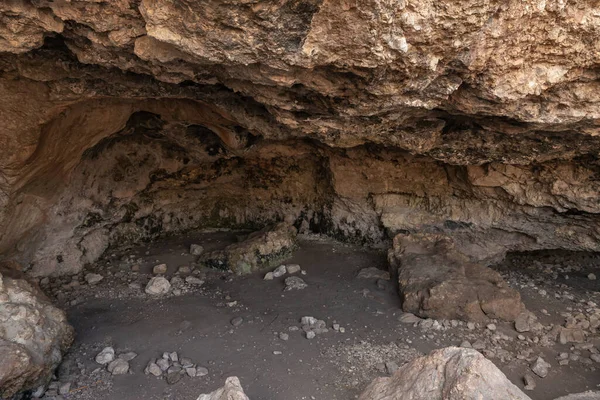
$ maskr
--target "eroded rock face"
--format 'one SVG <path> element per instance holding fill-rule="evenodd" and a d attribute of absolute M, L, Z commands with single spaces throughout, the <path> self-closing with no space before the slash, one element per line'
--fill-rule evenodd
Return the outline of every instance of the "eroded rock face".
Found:
<path fill-rule="evenodd" d="M 10 271 L 0 266 L 0 351 L 2 361 L 0 365 L 0 397 L 7 400 L 19 392 L 37 388 L 38 386 L 47 384 L 63 356 L 73 341 L 73 328 L 68 324 L 64 312 L 53 306 L 40 290 L 23 278 L 19 272 Z"/>
<path fill-rule="evenodd" d="M 600 250 L 600 200 L 598 54 L 598 12 L 592 3 L 493 1 L 386 3 L 363 0 L 351 3 L 317 0 L 230 4 L 226 2 L 195 3 L 181 0 L 57 1 L 6 1 L 0 7 L 0 140 L 4 150 L 0 155 L 0 255 L 21 261 L 36 275 L 75 273 L 113 244 L 151 239 L 159 235 L 202 228 L 229 227 L 256 229 L 288 219 L 301 231 L 318 231 L 367 244 L 380 244 L 400 232 L 439 232 L 452 235 L 472 261 L 497 260 L 507 251 L 545 249 Z"/>
<path fill-rule="evenodd" d="M 402 307 L 405 311 L 424 317 L 438 319 L 458 319 L 476 321 L 484 321 L 488 319 L 499 319 L 514 321 L 525 309 L 518 292 L 507 285 L 498 272 L 479 264 L 472 262 L 456 248 L 454 241 L 449 237 L 437 234 L 401 234 L 395 237 L 393 248 L 390 252 L 390 263 L 397 268 L 400 292 L 403 302 Z"/>
<path fill-rule="evenodd" d="M 208 253 L 200 257 L 199 261 L 206 266 L 212 268 L 230 270 L 239 275 L 246 274 L 268 268 L 278 264 L 280 260 L 290 255 L 295 246 L 295 242 L 297 231 L 293 226 L 284 222 L 272 227 L 268 227 L 260 231 L 250 234 L 248 238 L 239 243 L 232 244 L 223 250 Z"/>
<path fill-rule="evenodd" d="M 400 400 L 404 399 L 425 400 L 476 400 L 481 399 L 530 400 L 530 398 L 513 385 L 497 367 L 476 350 L 456 347 L 450 347 L 432 351 L 429 355 L 415 359 L 403 366 L 390 377 L 384 377 L 375 379 L 360 396 L 358 400 Z"/>

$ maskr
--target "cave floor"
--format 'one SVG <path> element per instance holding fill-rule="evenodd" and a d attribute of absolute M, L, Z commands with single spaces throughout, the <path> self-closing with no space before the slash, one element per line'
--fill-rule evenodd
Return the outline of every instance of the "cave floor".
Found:
<path fill-rule="evenodd" d="M 263 281 L 263 273 L 240 277 L 217 271 L 205 272 L 203 286 L 164 298 L 153 298 L 142 293 L 153 265 L 165 263 L 170 267 L 166 275 L 169 279 L 179 267 L 194 261 L 188 252 L 190 243 L 199 243 L 209 250 L 222 247 L 236 239 L 233 233 L 215 232 L 168 239 L 116 251 L 91 269 L 106 276 L 97 285 L 73 285 L 63 280 L 51 281 L 46 290 L 51 295 L 61 293 L 56 300 L 67 309 L 69 318 L 77 333 L 76 341 L 57 374 L 61 382 L 71 382 L 71 390 L 63 399 L 147 399 L 194 399 L 221 386 L 227 376 L 238 376 L 249 398 L 255 400 L 354 399 L 374 377 L 387 375 L 380 363 L 392 361 L 400 365 L 421 354 L 437 348 L 480 339 L 486 346 L 487 355 L 522 390 L 522 378 L 530 362 L 540 355 L 553 366 L 545 379 L 535 377 L 537 388 L 526 393 L 533 399 L 552 399 L 561 395 L 600 387 L 600 374 L 594 364 L 573 361 L 561 367 L 555 357 L 562 352 L 579 352 L 582 359 L 589 357 L 587 351 L 556 343 L 549 347 L 542 347 L 533 342 L 533 334 L 523 333 L 529 340 L 518 340 L 511 323 L 496 322 L 497 332 L 492 332 L 483 325 L 470 330 L 464 323 L 440 329 L 419 327 L 399 322 L 400 302 L 394 285 L 376 285 L 376 279 L 357 279 L 359 269 L 373 266 L 386 269 L 385 253 L 344 244 L 322 237 L 304 237 L 299 242 L 299 247 L 285 263 L 298 263 L 306 273 L 302 277 L 309 286 L 302 290 L 284 291 L 284 277 Z M 563 312 L 573 312 L 590 300 L 600 304 L 598 293 L 576 284 L 568 288 L 573 300 L 557 299 L 552 293 L 565 291 L 565 282 L 541 278 L 513 268 L 513 264 L 526 263 L 526 259 L 517 259 L 500 267 L 510 284 L 519 289 L 527 306 L 544 324 L 564 322 Z M 159 358 L 164 351 L 175 352 L 210 370 L 207 376 L 184 377 L 174 385 L 143 372 L 149 360 Z M 104 346 L 113 346 L 117 352 L 134 351 L 139 355 L 130 362 L 130 373 L 113 377 L 94 361 L 95 356 Z M 326 321 L 329 331 L 309 341 L 301 330 L 290 331 L 290 326 L 299 327 L 302 316 L 312 316 Z M 583 282 L 590 270 L 570 275 L 569 283 Z M 124 259 L 140 262 L 140 273 L 132 273 L 130 262 Z M 244 322 L 235 328 L 229 321 L 239 316 Z M 334 322 L 345 329 L 344 334 L 330 329 Z M 287 341 L 278 338 L 281 331 L 290 335 Z M 600 342 L 596 336 L 592 341 L 597 348 Z M 142 288 L 129 286 L 138 281 Z"/>

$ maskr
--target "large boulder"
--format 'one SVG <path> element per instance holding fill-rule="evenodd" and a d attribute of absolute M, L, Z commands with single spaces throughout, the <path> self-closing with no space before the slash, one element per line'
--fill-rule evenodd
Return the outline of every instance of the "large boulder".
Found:
<path fill-rule="evenodd" d="M 494 318 L 512 321 L 525 309 L 521 301 L 519 292 L 509 287 L 500 274 L 489 268 L 474 262 L 454 247 L 454 242 L 450 237 L 437 234 L 399 234 L 394 238 L 393 247 L 388 255 L 393 268 L 397 268 L 400 292 L 403 300 L 403 310 L 425 318 L 446 319 L 458 319 L 474 321 L 483 321 Z"/>
<path fill-rule="evenodd" d="M 214 251 L 201 256 L 199 261 L 208 267 L 220 269 L 229 269 L 240 275 L 253 272 L 276 265 L 284 258 L 289 255 L 295 246 L 297 230 L 292 225 L 282 222 L 273 227 L 269 227 L 252 234 L 244 241 L 230 245 L 223 250 Z"/>
<path fill-rule="evenodd" d="M 236 376 L 227 378 L 224 386 L 208 394 L 201 394 L 197 400 L 248 400 L 250 399 L 246 396 L 239 380 Z"/>
<path fill-rule="evenodd" d="M 7 399 L 19 393 L 36 388 L 47 383 L 73 340 L 74 330 L 68 323 L 64 312 L 54 306 L 37 287 L 28 281 L 18 272 L 0 267 L 0 398 Z"/>
<path fill-rule="evenodd" d="M 507 400 L 529 400 L 531 399 L 509 381 L 506 377 L 495 365 L 476 350 L 465 348 L 449 347 L 436 350 L 426 356 L 418 358 L 403 366 L 391 377 L 384 377 L 375 379 L 360 396 L 358 400 L 480 400 L 484 399 Z"/>

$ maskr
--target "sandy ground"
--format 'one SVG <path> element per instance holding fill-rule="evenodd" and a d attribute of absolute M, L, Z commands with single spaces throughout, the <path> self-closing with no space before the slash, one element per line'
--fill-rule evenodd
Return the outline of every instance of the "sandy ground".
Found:
<path fill-rule="evenodd" d="M 226 377 L 234 375 L 239 377 L 251 400 L 355 399 L 373 377 L 387 375 L 378 364 L 393 361 L 400 365 L 433 349 L 484 338 L 494 353 L 500 347 L 510 353 L 510 357 L 490 357 L 518 387 L 523 388 L 522 378 L 531 360 L 540 355 L 553 366 L 545 379 L 536 377 L 537 388 L 526 393 L 534 400 L 552 399 L 561 395 L 597 388 L 600 384 L 600 364 L 575 362 L 560 367 L 556 358 L 559 353 L 578 351 L 584 359 L 588 354 L 569 345 L 539 346 L 532 342 L 518 340 L 512 324 L 499 322 L 494 334 L 482 326 L 470 331 L 464 324 L 440 330 L 424 330 L 420 327 L 399 323 L 400 300 L 393 282 L 383 288 L 375 281 L 355 278 L 359 270 L 368 267 L 388 268 L 385 254 L 320 238 L 304 238 L 287 263 L 298 263 L 306 272 L 302 277 L 308 285 L 307 289 L 284 292 L 283 278 L 264 282 L 262 273 L 236 278 L 221 272 L 209 272 L 202 287 L 180 295 L 157 299 L 143 294 L 144 282 L 149 281 L 151 266 L 165 262 L 169 267 L 168 278 L 180 267 L 194 261 L 188 252 L 190 243 L 199 243 L 209 250 L 222 247 L 236 239 L 233 233 L 212 233 L 168 239 L 115 252 L 94 269 L 108 277 L 94 287 L 86 286 L 61 297 L 59 303 L 68 304 L 68 315 L 77 332 L 76 342 L 59 371 L 58 377 L 61 382 L 71 381 L 71 390 L 63 399 L 102 399 L 137 400 L 166 399 L 191 400 L 222 385 Z M 520 290 L 527 307 L 538 315 L 544 324 L 565 322 L 562 313 L 589 301 L 600 303 L 598 281 L 590 282 L 586 275 L 594 270 L 600 276 L 596 257 L 586 259 L 584 269 L 563 279 L 537 273 L 527 257 L 509 260 L 499 267 L 512 285 Z M 174 385 L 142 372 L 149 360 L 160 357 L 164 351 L 175 351 L 210 370 L 205 377 L 185 377 Z M 130 374 L 111 377 L 93 358 L 105 346 L 113 346 L 117 352 L 133 350 L 139 355 L 131 362 Z M 302 331 L 290 331 L 290 327 L 300 327 L 299 319 L 304 316 L 312 316 L 326 321 L 329 328 L 335 322 L 345 329 L 344 333 L 331 330 L 308 341 Z M 130 267 L 118 261 L 131 254 L 141 261 L 140 274 L 129 274 Z M 569 289 L 573 300 L 554 297 L 552 293 Z M 488 340 L 499 332 L 509 338 L 496 345 Z M 127 287 L 130 280 L 142 282 L 142 291 Z M 243 316 L 244 322 L 238 327 L 231 326 L 231 318 Z M 287 342 L 279 338 L 280 331 L 290 334 Z M 598 346 L 600 342 L 596 336 L 589 341 Z M 572 255 L 554 255 L 555 260 Z M 549 315 L 539 312 L 543 307 Z"/>

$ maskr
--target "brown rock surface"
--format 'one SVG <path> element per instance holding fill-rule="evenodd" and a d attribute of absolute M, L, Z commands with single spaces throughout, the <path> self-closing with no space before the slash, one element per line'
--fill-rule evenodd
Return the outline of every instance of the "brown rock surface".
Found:
<path fill-rule="evenodd" d="M 152 238 L 166 233 L 211 227 L 240 227 L 258 229 L 278 221 L 291 220 L 300 231 L 313 230 L 364 243 L 377 244 L 399 232 L 439 231 L 453 236 L 462 252 L 474 260 L 496 260 L 507 251 L 555 248 L 600 251 L 600 190 L 597 150 L 600 144 L 598 103 L 599 25 L 594 3 L 549 1 L 380 2 L 361 0 L 352 3 L 317 0 L 242 3 L 139 0 L 91 1 L 16 0 L 0 4 L 0 171 L 0 255 L 21 261 L 35 275 L 68 274 L 97 259 L 110 245 Z"/>

